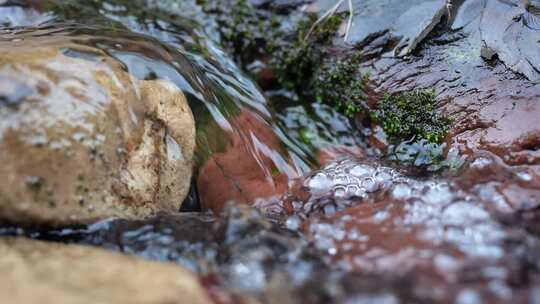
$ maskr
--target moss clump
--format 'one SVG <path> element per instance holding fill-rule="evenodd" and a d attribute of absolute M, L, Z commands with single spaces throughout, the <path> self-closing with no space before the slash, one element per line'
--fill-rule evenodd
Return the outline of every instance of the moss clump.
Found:
<path fill-rule="evenodd" d="M 338 107 L 338 111 L 352 117 L 364 108 L 364 94 L 367 78 L 359 72 L 360 55 L 349 56 L 341 56 L 338 60 L 331 50 L 332 42 L 344 20 L 344 14 L 335 14 L 327 17 L 316 24 L 318 18 L 317 14 L 308 14 L 302 17 L 293 30 L 288 29 L 282 30 L 282 27 L 287 28 L 287 22 L 285 18 L 274 14 L 265 14 L 263 10 L 256 10 L 248 0 L 200 0 L 204 11 L 209 14 L 213 15 L 216 21 L 222 44 L 245 69 L 255 60 L 262 60 L 274 73 L 280 87 L 297 93 L 302 96 L 315 97 L 321 102 Z"/>
<path fill-rule="evenodd" d="M 319 101 L 337 106 L 339 112 L 343 113 L 347 116 L 352 118 L 358 113 L 367 108 L 365 105 L 366 94 L 365 94 L 368 78 L 366 74 L 362 74 L 359 69 L 361 55 L 357 53 L 349 57 L 342 59 L 332 59 L 328 61 L 316 72 L 314 82 L 312 86 Z"/>
<path fill-rule="evenodd" d="M 343 21 L 343 15 L 332 15 L 315 26 L 313 26 L 318 17 L 314 14 L 298 23 L 295 40 L 291 41 L 279 40 L 274 41 L 269 50 L 271 57 L 269 64 L 275 72 L 280 85 L 301 95 L 314 95 L 319 101 L 329 105 L 336 106 L 338 111 L 349 117 L 353 117 L 365 108 L 365 91 L 367 84 L 367 75 L 361 73 L 359 67 L 361 57 L 359 53 L 337 57 L 331 53 L 330 45 Z"/>
<path fill-rule="evenodd" d="M 394 140 L 407 140 L 413 138 L 420 139 L 424 139 L 431 143 L 441 143 L 447 132 L 451 120 L 439 114 L 435 111 L 436 101 L 435 92 L 432 90 L 417 90 L 415 91 L 402 93 L 394 95 L 386 95 L 379 104 L 377 110 L 372 113 L 372 117 L 381 125 L 388 136 Z"/>
<path fill-rule="evenodd" d="M 286 37 L 282 37 L 269 42 L 267 51 L 270 56 L 269 64 L 276 74 L 278 81 L 284 88 L 298 92 L 302 91 L 310 84 L 315 72 L 324 60 L 327 54 L 327 47 L 336 33 L 343 19 L 341 15 L 333 15 L 324 20 L 310 31 L 317 19 L 316 14 L 310 14 L 307 18 L 299 22 L 293 39 L 286 39 Z"/>

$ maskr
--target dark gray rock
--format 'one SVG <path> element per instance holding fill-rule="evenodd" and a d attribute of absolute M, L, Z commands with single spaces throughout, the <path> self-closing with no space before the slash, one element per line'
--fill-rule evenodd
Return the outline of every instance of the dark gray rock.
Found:
<path fill-rule="evenodd" d="M 393 48 L 391 48 L 393 56 L 404 56 L 410 54 L 416 47 L 440 21 L 442 16 L 446 13 L 446 0 L 412 0 L 408 1 L 392 0 L 354 0 L 352 3 L 354 14 L 353 22 L 349 34 L 347 42 L 355 44 L 364 44 L 368 41 L 372 41 L 382 36 L 386 36 Z M 333 0 L 320 0 L 315 4 L 323 10 L 327 10 L 337 2 Z M 349 8 L 346 0 L 339 9 L 339 11 L 348 11 Z"/>
<path fill-rule="evenodd" d="M 524 75 L 533 82 L 540 82 L 540 31 L 539 27 L 540 21 L 539 4 L 534 1 L 529 2 L 518 0 L 496 0 L 492 1 L 482 0 L 467 0 L 462 6 L 452 28 L 458 28 L 477 19 L 478 25 L 478 30 L 483 44 L 481 52 L 482 57 L 489 59 L 496 55 L 507 67 L 516 72 Z"/>
<path fill-rule="evenodd" d="M 451 21 L 450 29 L 455 31 L 468 26 L 467 34 L 475 37 L 482 45 L 478 54 L 487 59 L 491 59 L 496 55 L 510 70 L 524 75 L 533 82 L 540 82 L 540 1 L 534 0 L 452 0 Z M 389 0 L 376 1 L 372 0 L 352 0 L 354 15 L 347 42 L 361 47 L 369 58 L 383 54 L 393 57 L 402 57 L 412 53 L 449 11 L 446 0 L 413 0 L 409 1 Z M 333 0 L 319 0 L 314 4 L 322 12 L 327 10 L 337 3 Z M 345 12 L 349 11 L 348 1 L 343 1 L 338 11 Z"/>

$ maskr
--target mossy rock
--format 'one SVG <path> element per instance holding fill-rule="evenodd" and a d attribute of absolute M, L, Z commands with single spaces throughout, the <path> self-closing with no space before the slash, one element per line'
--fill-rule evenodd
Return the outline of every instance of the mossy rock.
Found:
<path fill-rule="evenodd" d="M 450 119 L 440 114 L 436 110 L 436 106 L 437 102 L 434 90 L 416 90 L 392 95 L 385 95 L 383 99 L 379 102 L 377 110 L 371 113 L 372 118 L 379 123 L 390 138 L 395 141 L 409 140 L 413 138 L 420 139 L 424 139 L 432 143 L 441 143 L 447 133 L 449 124 L 452 123 Z"/>

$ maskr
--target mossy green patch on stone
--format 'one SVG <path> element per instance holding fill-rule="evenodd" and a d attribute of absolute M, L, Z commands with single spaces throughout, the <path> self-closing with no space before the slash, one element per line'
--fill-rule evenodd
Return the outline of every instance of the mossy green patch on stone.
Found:
<path fill-rule="evenodd" d="M 412 138 L 424 139 L 432 143 L 441 143 L 447 132 L 451 120 L 436 112 L 435 108 L 437 102 L 434 90 L 416 90 L 414 91 L 401 93 L 393 95 L 386 95 L 380 102 L 376 111 L 372 112 L 372 118 L 380 124 L 388 136 L 394 140 L 408 140 Z"/>
<path fill-rule="evenodd" d="M 287 89 L 299 92 L 310 84 L 315 72 L 324 60 L 327 54 L 326 47 L 335 36 L 338 29 L 342 21 L 342 17 L 338 15 L 331 16 L 314 26 L 317 19 L 316 14 L 310 14 L 304 20 L 300 21 L 296 29 L 294 39 L 287 39 L 284 37 L 270 41 L 267 50 L 270 55 L 269 64 L 274 71 L 280 84 Z"/>
<path fill-rule="evenodd" d="M 284 22 L 283 17 L 273 14 L 268 15 L 261 10 L 255 9 L 248 0 L 222 0 L 216 1 L 200 0 L 205 12 L 214 15 L 217 22 L 222 44 L 236 59 L 245 68 L 255 60 L 262 60 L 273 72 L 280 87 L 296 93 L 301 96 L 315 97 L 321 102 L 337 107 L 338 111 L 352 117 L 363 109 L 367 77 L 358 71 L 361 57 L 358 53 L 338 57 L 331 51 L 332 43 L 337 37 L 338 30 L 344 21 L 344 14 L 333 14 L 319 21 L 317 14 L 304 14 L 292 29 L 283 30 L 281 26 Z"/>
<path fill-rule="evenodd" d="M 367 79 L 367 75 L 360 72 L 359 65 L 361 57 L 358 52 L 349 57 L 341 59 L 331 59 L 326 61 L 318 70 L 315 74 L 312 86 L 319 101 L 330 104 L 338 106 L 338 111 L 351 118 L 368 107 L 365 106 Z"/>

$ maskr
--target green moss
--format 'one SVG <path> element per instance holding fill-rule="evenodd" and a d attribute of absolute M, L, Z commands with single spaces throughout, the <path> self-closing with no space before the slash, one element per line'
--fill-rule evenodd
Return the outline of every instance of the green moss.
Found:
<path fill-rule="evenodd" d="M 307 18 L 299 22 L 296 31 L 294 39 L 286 39 L 282 37 L 269 42 L 267 51 L 270 55 L 269 64 L 276 74 L 278 81 L 284 88 L 298 92 L 302 91 L 310 84 L 315 72 L 328 54 L 327 47 L 335 36 L 338 29 L 342 21 L 342 15 L 334 15 L 327 18 L 314 27 L 313 26 L 317 19 L 316 14 L 310 14 Z"/>
<path fill-rule="evenodd" d="M 315 139 L 316 135 L 313 133 L 307 128 L 302 128 L 299 133 L 299 137 L 302 142 L 307 145 L 311 145 L 313 140 Z"/>
<path fill-rule="evenodd" d="M 447 132 L 451 120 L 439 114 L 435 111 L 436 101 L 435 92 L 432 90 L 415 90 L 417 91 L 408 92 L 392 95 L 386 95 L 379 104 L 377 110 L 373 112 L 371 116 L 381 125 L 388 136 L 394 140 L 408 140 L 412 138 L 420 139 L 424 139 L 432 143 L 441 143 Z"/>
<path fill-rule="evenodd" d="M 286 30 L 287 34 L 280 27 L 285 23 L 284 18 L 277 15 L 265 15 L 261 10 L 257 10 L 246 0 L 220 0 L 216 1 L 200 0 L 204 11 L 215 16 L 223 45 L 245 69 L 253 60 L 262 59 L 272 70 L 281 88 L 296 92 L 301 96 L 314 96 L 319 100 L 330 105 L 337 107 L 340 112 L 352 117 L 363 109 L 367 77 L 361 74 L 358 68 L 361 57 L 357 54 L 339 59 L 331 52 L 330 48 L 340 26 L 344 20 L 344 16 L 340 14 L 334 14 L 317 23 L 318 14 L 307 14 L 301 18 L 293 30 Z"/>
<path fill-rule="evenodd" d="M 337 107 L 338 111 L 351 118 L 365 108 L 365 91 L 367 83 L 367 76 L 361 73 L 359 67 L 361 59 L 360 53 L 355 53 L 351 55 L 343 55 L 338 58 L 332 52 L 330 48 L 339 28 L 343 21 L 343 16 L 338 14 L 327 18 L 315 26 L 317 16 L 312 14 L 298 24 L 296 32 L 296 38 L 292 41 L 277 40 L 273 43 L 283 43 L 278 46 L 274 45 L 270 50 L 271 56 L 270 65 L 275 72 L 279 82 L 284 88 L 294 91 L 301 95 L 311 95 L 321 102 Z"/>
<path fill-rule="evenodd" d="M 315 74 L 314 81 L 312 85 L 318 100 L 325 103 L 338 106 L 338 111 L 351 118 L 366 108 L 365 103 L 366 96 L 365 92 L 368 80 L 367 75 L 361 73 L 359 69 L 361 55 L 357 53 L 349 57 L 342 59 L 332 59 L 325 62 L 318 70 Z"/>

